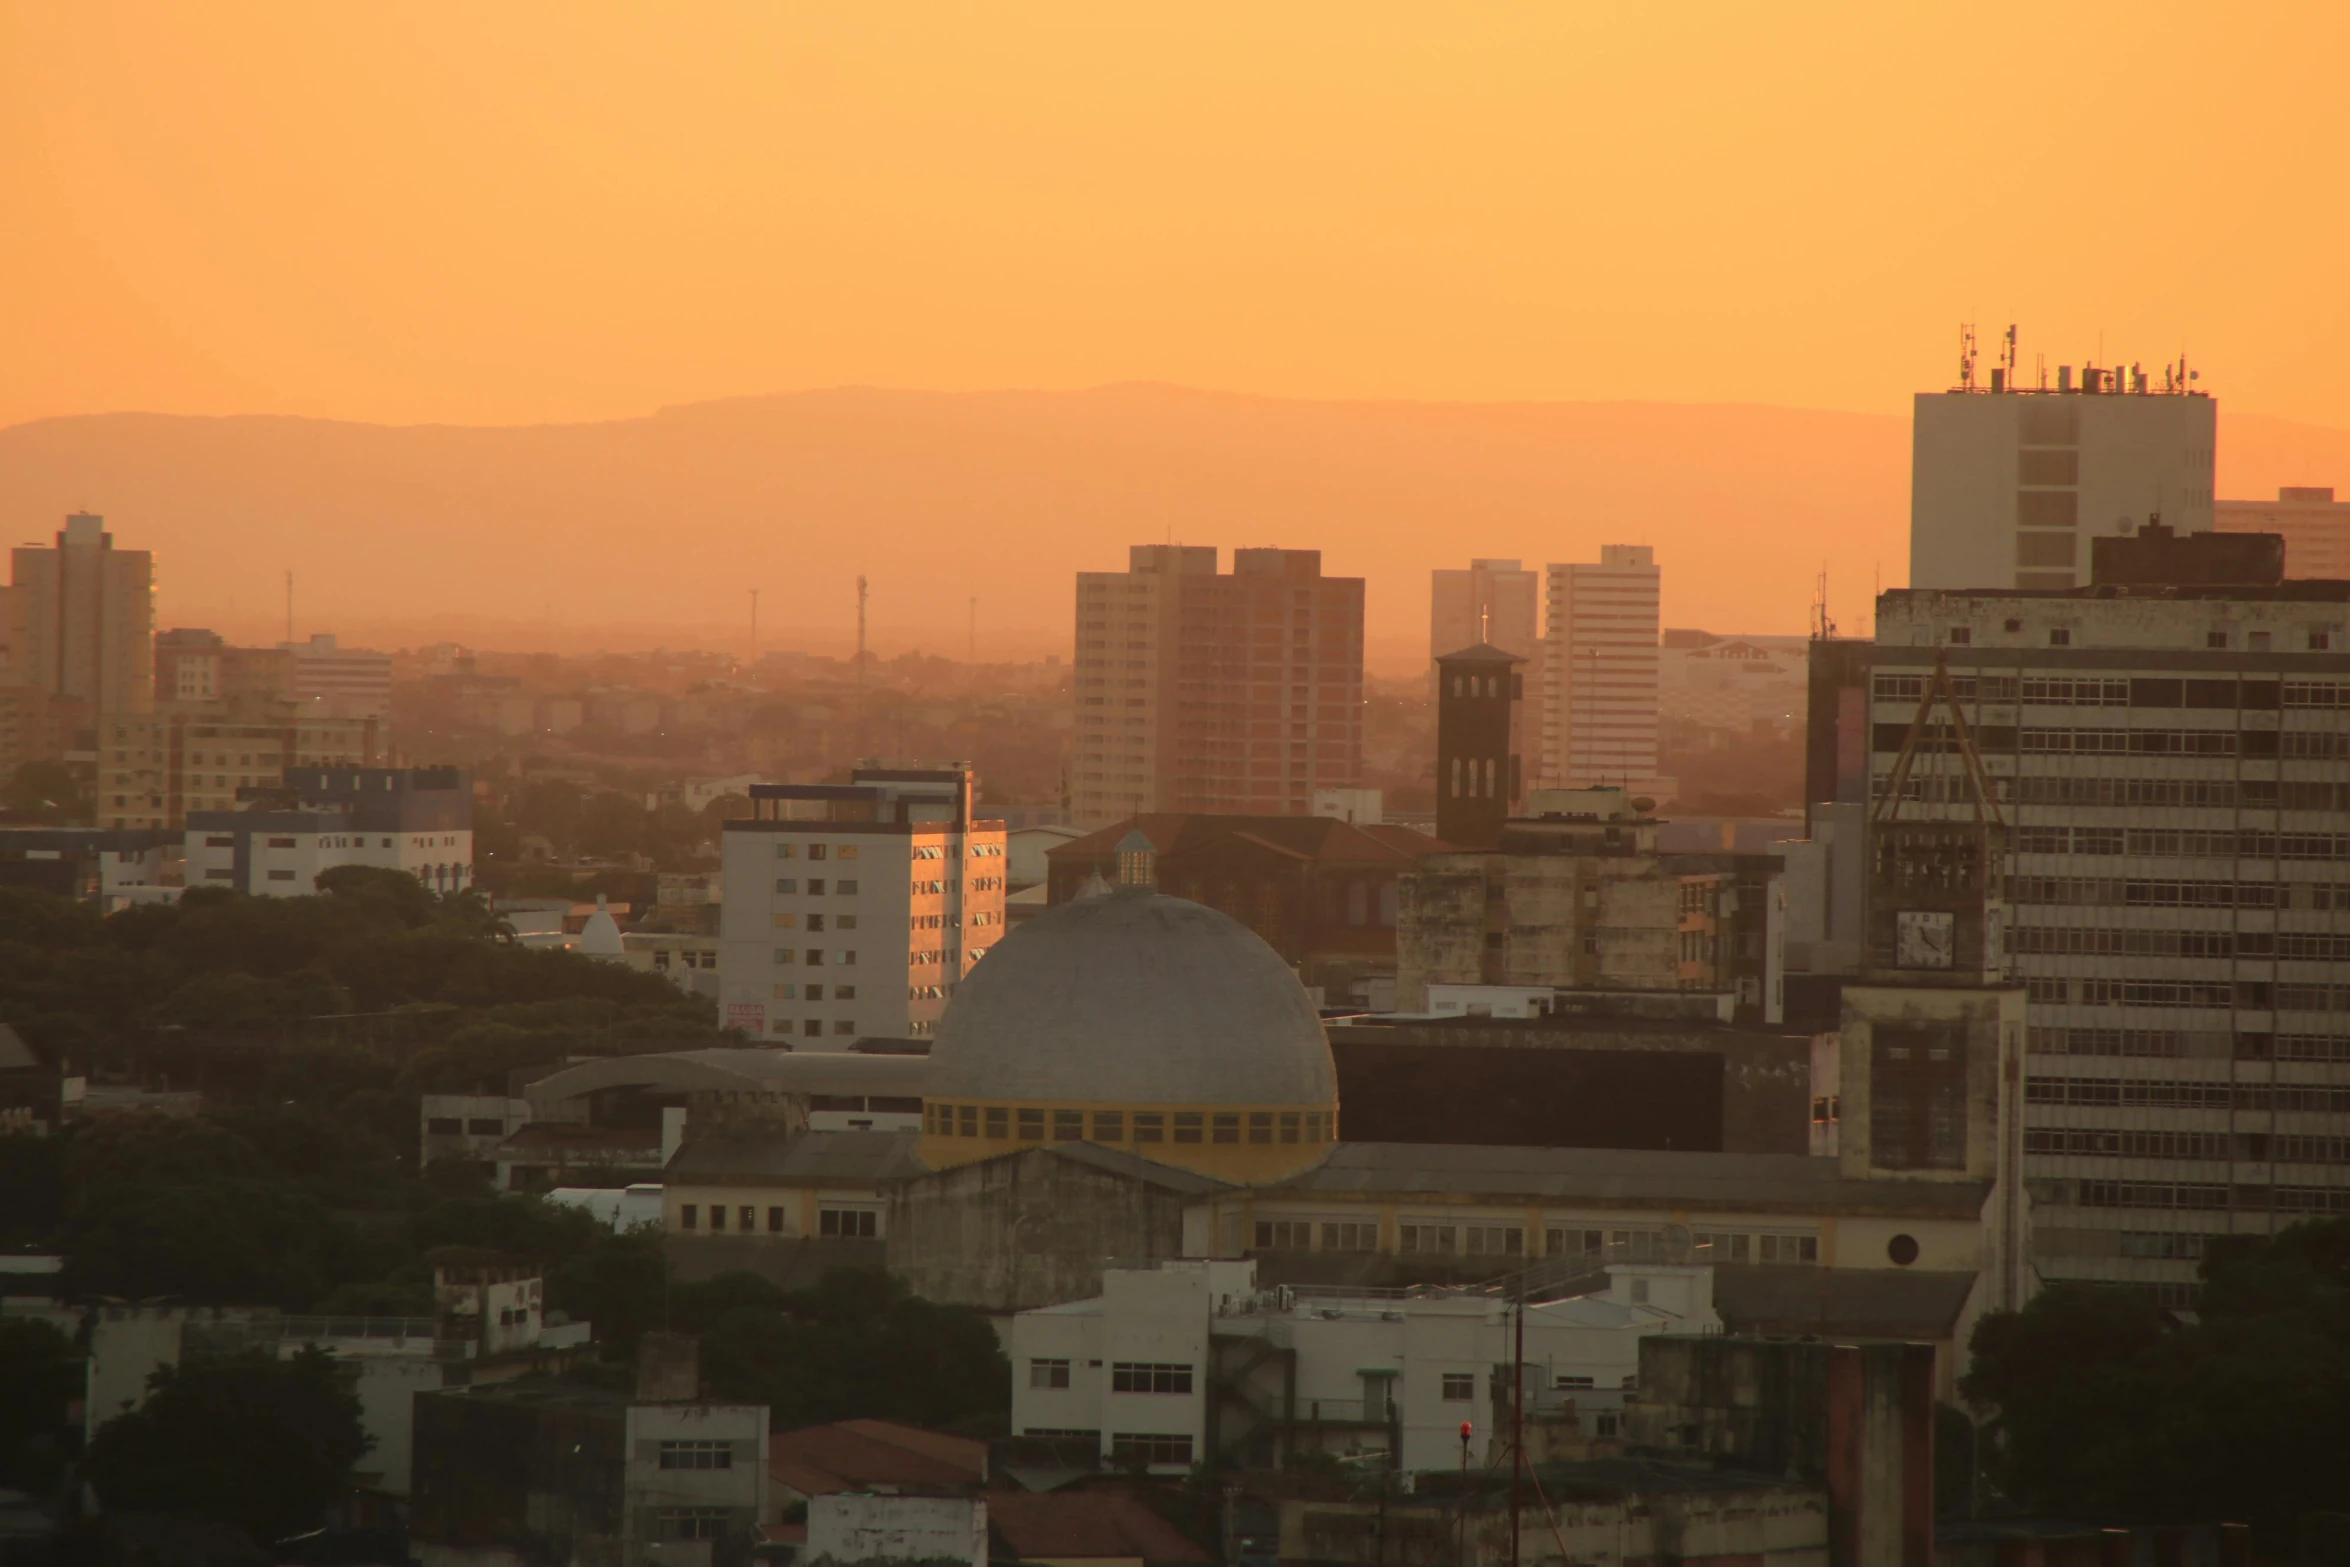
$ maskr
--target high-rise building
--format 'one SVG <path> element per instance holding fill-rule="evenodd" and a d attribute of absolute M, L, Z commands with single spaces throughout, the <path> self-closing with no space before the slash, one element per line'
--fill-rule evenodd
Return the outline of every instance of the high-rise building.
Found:
<path fill-rule="evenodd" d="M 246 692 L 209 701 L 167 703 L 152 712 L 103 717 L 97 729 L 97 819 L 100 826 L 178 831 L 186 827 L 191 812 L 236 810 L 249 791 L 283 789 L 290 768 L 332 766 L 377 767 L 385 760 L 382 728 L 375 720 L 330 718 L 310 714 L 289 698 Z"/>
<path fill-rule="evenodd" d="M 1324 577 L 1319 550 L 1235 549 L 1231 573 L 1220 574 L 1215 547 L 1132 546 L 1127 572 L 1078 574 L 1072 812 L 1076 825 L 1089 829 L 1149 811 L 1187 811 L 1306 816 L 1315 788 L 1358 784 L 1362 749 L 1363 579 Z"/>
<path fill-rule="evenodd" d="M 392 676 L 392 655 L 372 650 L 342 648 L 332 634 L 314 634 L 306 641 L 280 643 L 280 650 L 290 657 L 293 694 L 314 710 L 329 716 L 390 719 Z"/>
<path fill-rule="evenodd" d="M 23 545 L 13 550 L 11 599 L 17 636 L 12 678 L 59 698 L 85 705 L 92 715 L 144 714 L 153 706 L 153 561 L 148 551 L 117 550 L 101 515 L 71 513 L 52 546 Z"/>
<path fill-rule="evenodd" d="M 1541 778 L 1545 787 L 1576 788 L 1604 785 L 1644 788 L 1657 776 L 1659 689 L 1660 573 L 1650 546 L 1605 545 L 1598 562 L 1549 565 L 1547 623 L 1542 662 Z"/>
<path fill-rule="evenodd" d="M 1922 589 L 2065 589 L 2089 582 L 2089 539 L 2133 529 L 2157 515 L 2181 534 L 2212 528 L 2216 401 L 2170 367 L 2158 389 L 2143 370 L 2083 368 L 2077 388 L 2072 367 L 2064 366 L 2055 391 L 2022 389 L 1998 374 L 1989 391 L 1974 385 L 1918 395 L 1914 399 L 1910 586 Z"/>
<path fill-rule="evenodd" d="M 1432 572 L 1430 658 L 1432 679 L 1434 661 L 1452 652 L 1482 643 L 1532 662 L 1540 652 L 1541 574 L 1524 568 L 1518 559 L 1476 559 L 1465 569 L 1439 569 Z"/>
<path fill-rule="evenodd" d="M 2336 501 L 2333 487 L 2294 486 L 2280 488 L 2276 501 L 2221 500 L 2216 503 L 2214 525 L 2219 531 L 2277 534 L 2284 539 L 2286 577 L 2298 579 L 2350 580 L 2350 502 Z"/>
<path fill-rule="evenodd" d="M 2043 1276 L 2127 1283 L 2177 1307 L 2193 1305 L 2198 1261 L 2214 1236 L 2273 1233 L 2307 1216 L 2350 1213 L 2350 677 L 2342 655 L 2350 629 L 2350 582 L 2277 582 L 2245 584 L 2238 540 L 2150 529 L 2095 553 L 2100 584 L 2066 593 L 1903 590 L 1882 596 L 1867 688 L 1871 854 L 1881 861 L 1886 797 L 1896 760 L 1941 665 L 1946 667 L 2004 833 L 1995 868 L 2010 966 L 2026 991 L 2025 1172 L 2039 1198 L 2033 1240 Z M 1983 799 L 1946 711 L 1929 714 L 1901 796 L 1905 822 L 1975 823 Z M 1868 960 L 1882 967 L 1956 967 L 1969 960 L 1932 918 L 1903 908 L 1892 921 L 1871 916 Z M 2163 553 L 2175 561 L 2166 584 L 2148 567 Z"/>
<path fill-rule="evenodd" d="M 928 1037 L 961 979 L 1004 933 L 1005 831 L 1002 821 L 972 819 L 972 776 L 965 770 L 857 768 L 849 785 L 753 785 L 751 817 L 727 821 L 723 836 L 720 982 L 725 1023 L 758 1040 L 793 1041 L 796 1049 L 850 1049 L 860 1037 Z"/>
<path fill-rule="evenodd" d="M 284 698 L 294 695 L 292 655 L 282 649 L 232 647 L 218 634 L 201 628 L 177 628 L 159 633 L 155 640 L 155 699 L 159 704 L 207 702 L 241 696 Z"/>

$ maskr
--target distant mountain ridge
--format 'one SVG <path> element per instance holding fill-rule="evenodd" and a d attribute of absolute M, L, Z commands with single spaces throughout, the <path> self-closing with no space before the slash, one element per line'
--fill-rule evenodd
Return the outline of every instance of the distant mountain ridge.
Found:
<path fill-rule="evenodd" d="M 1425 649 L 1428 569 L 1480 556 L 1587 560 L 1606 542 L 1653 543 L 1664 571 L 1667 623 L 1762 633 L 1801 632 L 1823 564 L 1833 611 L 1848 631 L 1865 629 L 1871 577 L 1896 586 L 1906 575 L 1908 424 L 1902 417 L 1734 404 L 1316 402 L 1131 383 L 1077 391 L 910 392 L 848 386 L 672 406 L 637 419 L 515 427 L 381 426 L 282 416 L 90 415 L 0 429 L 0 512 L 20 539 L 46 539 L 68 509 L 105 512 L 121 544 L 157 551 L 163 622 L 282 625 L 283 572 L 296 572 L 298 630 L 370 627 L 376 640 L 426 641 L 457 627 L 507 628 L 493 645 L 745 643 L 749 588 L 759 587 L 763 645 L 842 641 L 853 620 L 853 578 L 871 578 L 877 643 L 963 655 L 974 595 L 984 657 L 1067 645 L 1073 571 L 1122 567 L 1128 543 L 1163 540 L 1321 548 L 1327 571 L 1367 576 L 1374 660 L 1405 668 Z M 2350 433 L 2223 412 L 2221 494 L 2267 495 L 2280 483 L 2350 483 Z"/>

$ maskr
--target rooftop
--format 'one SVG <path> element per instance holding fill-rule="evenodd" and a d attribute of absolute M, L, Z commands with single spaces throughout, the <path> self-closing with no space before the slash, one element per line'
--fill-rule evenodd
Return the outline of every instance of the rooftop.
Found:
<path fill-rule="evenodd" d="M 769 1477 L 807 1496 L 882 1486 L 980 1486 L 987 1478 L 987 1443 L 884 1420 L 859 1419 L 777 1433 L 770 1440 Z"/>
<path fill-rule="evenodd" d="M 925 1171 L 916 1154 L 920 1133 L 910 1129 L 897 1131 L 810 1131 L 791 1136 L 746 1134 L 691 1137 L 670 1159 L 666 1173 L 680 1179 L 718 1176 L 763 1178 L 781 1181 L 840 1182 L 870 1185 L 901 1179 Z"/>

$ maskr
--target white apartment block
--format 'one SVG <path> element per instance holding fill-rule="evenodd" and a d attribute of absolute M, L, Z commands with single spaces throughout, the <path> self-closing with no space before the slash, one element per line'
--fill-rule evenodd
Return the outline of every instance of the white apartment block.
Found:
<path fill-rule="evenodd" d="M 1659 705 L 1660 573 L 1650 546 L 1605 545 L 1597 563 L 1552 563 L 1548 568 L 1547 621 L 1542 660 L 1542 698 L 1539 784 L 1544 788 L 1580 788 L 1606 784 L 1640 788 L 1657 777 Z"/>
<path fill-rule="evenodd" d="M 848 785 L 758 785 L 751 788 L 754 816 L 725 823 L 722 853 L 723 903 L 719 976 L 725 1023 L 755 1040 L 814 1050 L 846 1050 L 862 1037 L 917 1038 L 931 1034 L 958 982 L 1004 933 L 1005 833 L 1002 822 L 972 820 L 973 785 L 967 770 L 859 768 Z"/>
<path fill-rule="evenodd" d="M 2085 368 L 2077 391 L 2071 366 L 2065 366 L 2056 391 L 1958 389 L 1917 395 L 1914 401 L 1910 586 L 1931 589 L 2067 589 L 2090 582 L 2090 538 L 2134 530 L 2156 514 L 2179 534 L 2212 529 L 2216 401 L 2202 392 L 2153 389 L 2145 372 Z"/>
<path fill-rule="evenodd" d="M 1162 1262 L 1156 1269 L 1106 1269 L 1099 1297 L 1021 1312 L 1011 1322 L 1014 1434 L 1098 1443 L 1103 1458 L 1172 1473 L 1214 1456 L 1221 1435 L 1211 1421 L 1212 1388 L 1266 1364 L 1294 1365 L 1293 1386 L 1239 1389 L 1267 1411 L 1292 1410 L 1297 1431 L 1351 1452 L 1391 1452 L 1404 1473 L 1448 1469 L 1460 1461 L 1460 1427 L 1467 1420 L 1482 1439 L 1475 1455 L 1482 1464 L 1514 1359 L 1514 1310 L 1499 1296 L 1472 1289 L 1383 1289 L 1347 1286 L 1259 1288 L 1253 1260 Z M 1548 1413 L 1570 1398 L 1592 1434 L 1614 1435 L 1626 1392 L 1637 1388 L 1639 1338 L 1660 1333 L 1719 1333 L 1710 1266 L 1661 1264 L 1611 1266 L 1598 1293 L 1535 1303 L 1525 1313 L 1524 1358 L 1530 1406 Z"/>
<path fill-rule="evenodd" d="M 393 666 L 390 654 L 370 650 L 341 648 L 334 634 L 314 634 L 305 641 L 286 641 L 279 648 L 292 656 L 292 695 L 311 711 L 333 717 L 387 720 L 390 716 Z"/>
<path fill-rule="evenodd" d="M 2025 1171 L 2037 1199 L 2034 1258 L 2043 1276 L 2129 1283 L 2176 1307 L 2193 1304 L 2198 1262 L 2212 1236 L 2274 1233 L 2305 1217 L 2350 1213 L 2350 660 L 2350 582 L 2288 583 L 2271 587 L 2097 587 L 2070 594 L 1898 591 L 1881 598 L 1871 677 L 1872 794 L 1880 795 L 1936 661 L 1944 659 L 2005 815 L 2009 951 L 2028 995 Z M 1954 757 L 1939 732 L 1912 772 L 1913 812 L 1972 818 Z"/>
<path fill-rule="evenodd" d="M 2219 532 L 2279 533 L 2285 540 L 2285 575 L 2290 579 L 2350 579 L 2350 502 L 2337 501 L 2332 486 L 2281 487 L 2275 501 L 2220 500 L 2216 503 L 2214 525 Z"/>
<path fill-rule="evenodd" d="M 367 865 L 406 872 L 439 894 L 463 892 L 473 880 L 472 784 L 469 773 L 453 768 L 390 769 L 345 767 L 294 767 L 244 809 L 189 812 L 185 830 L 185 881 L 188 886 L 217 886 L 256 896 L 309 896 L 322 872 L 344 865 Z"/>

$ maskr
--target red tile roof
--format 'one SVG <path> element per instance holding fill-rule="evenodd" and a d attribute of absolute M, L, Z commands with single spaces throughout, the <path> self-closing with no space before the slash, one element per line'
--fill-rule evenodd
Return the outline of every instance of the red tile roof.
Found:
<path fill-rule="evenodd" d="M 986 1443 L 888 1421 L 862 1419 L 774 1434 L 770 1446 L 770 1478 L 804 1495 L 819 1495 L 874 1486 L 979 1486 L 986 1480 Z"/>
<path fill-rule="evenodd" d="M 991 1530 L 1021 1559 L 1140 1559 L 1148 1563 L 1204 1563 L 1214 1561 L 1213 1555 L 1191 1541 L 1130 1492 L 1096 1489 L 1047 1493 L 993 1492 L 987 1498 Z"/>

